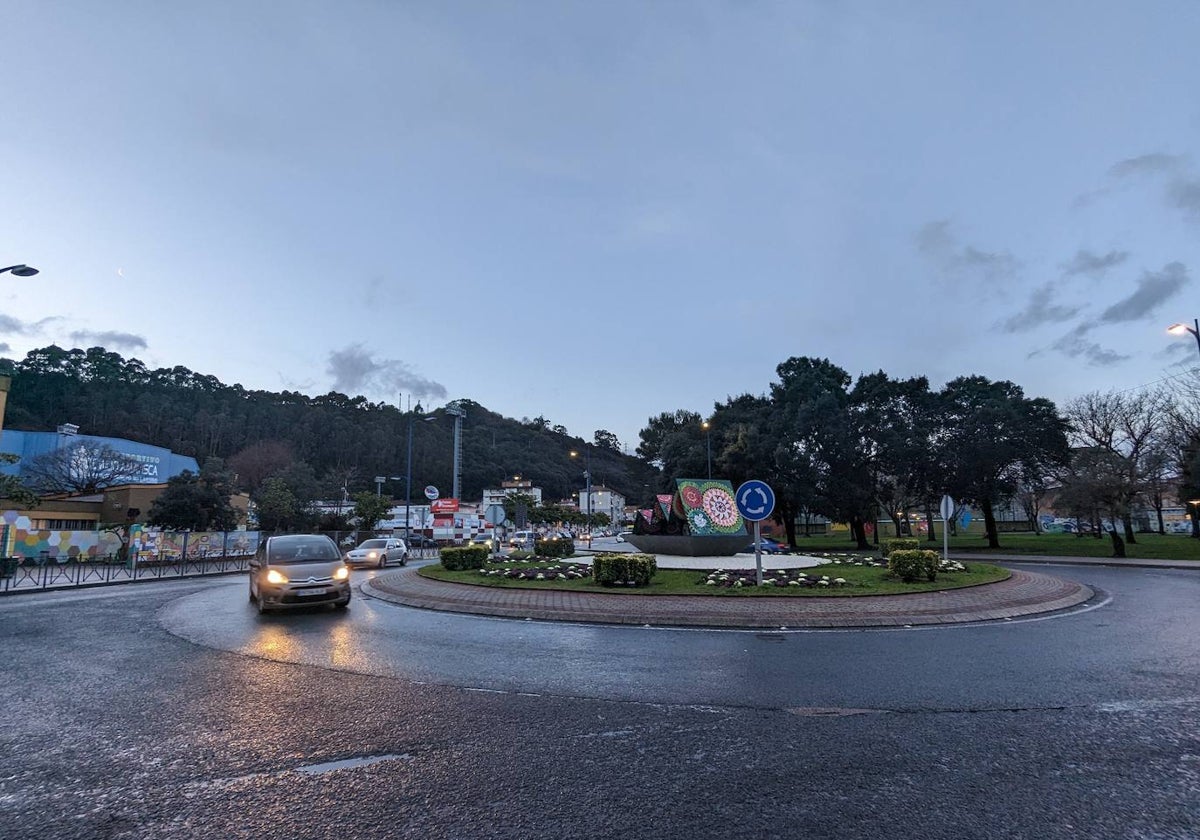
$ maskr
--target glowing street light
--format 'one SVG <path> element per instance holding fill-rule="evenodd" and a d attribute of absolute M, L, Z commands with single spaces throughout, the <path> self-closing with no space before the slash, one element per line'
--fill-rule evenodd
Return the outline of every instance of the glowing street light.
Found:
<path fill-rule="evenodd" d="M 711 425 L 709 421 L 703 421 L 700 427 L 705 431 L 706 439 L 707 473 L 707 478 L 711 480 L 712 476 L 711 461 Z"/>
<path fill-rule="evenodd" d="M 1190 332 L 1196 339 L 1198 348 L 1200 351 L 1200 319 L 1194 319 L 1193 326 L 1189 326 L 1184 323 L 1176 323 L 1167 328 L 1167 332 L 1174 335 L 1183 335 Z"/>

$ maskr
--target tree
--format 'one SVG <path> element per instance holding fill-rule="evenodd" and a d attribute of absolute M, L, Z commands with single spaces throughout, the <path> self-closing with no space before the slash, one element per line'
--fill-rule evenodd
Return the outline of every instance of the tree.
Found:
<path fill-rule="evenodd" d="M 777 469 L 790 476 L 811 497 L 795 501 L 836 521 L 848 522 L 857 547 L 867 549 L 866 524 L 874 518 L 875 502 L 869 456 L 864 441 L 863 415 L 853 410 L 848 390 L 851 380 L 849 374 L 826 359 L 794 356 L 776 367 L 780 381 L 771 385 L 774 414 L 773 434 L 778 442 L 776 450 Z"/>
<path fill-rule="evenodd" d="M 354 494 L 354 502 L 353 515 L 358 521 L 360 528 L 367 531 L 374 531 L 379 521 L 385 518 L 391 507 L 391 501 L 368 491 L 364 491 Z"/>
<path fill-rule="evenodd" d="M 112 486 L 134 482 L 144 478 L 145 472 L 143 464 L 134 457 L 118 452 L 108 445 L 85 441 L 81 441 L 68 446 L 46 452 L 31 459 L 22 471 L 24 481 L 41 494 L 61 493 L 82 494 L 96 492 Z"/>
<path fill-rule="evenodd" d="M 279 477 L 270 477 L 263 481 L 253 496 L 259 527 L 267 531 L 289 530 L 293 528 L 301 513 L 301 507 L 295 495 L 285 481 Z"/>
<path fill-rule="evenodd" d="M 597 447 L 611 450 L 617 452 L 621 451 L 620 441 L 615 434 L 607 430 L 599 429 L 594 432 L 594 442 Z"/>
<path fill-rule="evenodd" d="M 211 458 L 206 462 L 199 475 L 188 470 L 168 480 L 167 486 L 151 506 L 147 519 L 150 524 L 170 529 L 200 531 L 229 530 L 236 526 L 237 514 L 230 502 L 233 488 L 232 479 L 220 459 Z"/>
<path fill-rule="evenodd" d="M 37 495 L 24 486 L 19 476 L 0 474 L 0 499 L 8 500 L 20 507 L 25 508 L 35 507 L 39 502 Z M 17 456 L 6 453 L 0 453 L 0 464 L 12 464 L 20 461 Z"/>
<path fill-rule="evenodd" d="M 939 394 L 940 431 L 935 443 L 939 461 L 943 465 L 945 489 L 959 501 L 977 505 L 983 513 L 989 547 L 1000 548 L 993 505 L 999 500 L 1011 497 L 1016 492 L 1020 467 L 1034 465 L 1041 473 L 1066 464 L 1069 453 L 1066 423 L 1050 400 L 1026 398 L 1021 388 L 1008 381 L 991 381 L 979 375 L 952 379 Z"/>
<path fill-rule="evenodd" d="M 1162 391 L 1147 390 L 1132 393 L 1112 392 L 1105 394 L 1093 392 L 1077 398 L 1068 403 L 1065 413 L 1071 425 L 1071 434 L 1078 446 L 1099 447 L 1110 453 L 1123 464 L 1124 470 L 1105 472 L 1112 484 L 1109 490 L 1114 506 L 1112 510 L 1115 520 L 1123 523 L 1125 542 L 1136 543 L 1132 520 L 1133 505 L 1143 490 L 1145 473 L 1152 470 L 1152 457 L 1168 419 L 1168 406 Z"/>
<path fill-rule="evenodd" d="M 294 458 L 287 444 L 277 440 L 261 440 L 242 449 L 229 459 L 230 469 L 235 473 L 238 486 L 253 494 L 268 477 L 281 473 L 293 463 Z"/>

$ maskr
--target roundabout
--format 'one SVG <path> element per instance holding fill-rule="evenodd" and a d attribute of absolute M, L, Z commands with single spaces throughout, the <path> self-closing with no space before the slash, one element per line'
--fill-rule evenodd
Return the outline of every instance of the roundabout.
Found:
<path fill-rule="evenodd" d="M 667 595 L 654 596 L 538 589 L 498 588 L 440 581 L 423 577 L 414 569 L 404 569 L 363 582 L 361 592 L 374 598 L 405 606 L 430 610 L 510 618 L 642 626 L 736 628 L 837 628 L 938 625 L 1004 620 L 1071 609 L 1092 600 L 1096 593 L 1087 585 L 1036 572 L 1014 570 L 1007 580 L 964 588 L 906 594 L 853 597 L 760 598 Z"/>

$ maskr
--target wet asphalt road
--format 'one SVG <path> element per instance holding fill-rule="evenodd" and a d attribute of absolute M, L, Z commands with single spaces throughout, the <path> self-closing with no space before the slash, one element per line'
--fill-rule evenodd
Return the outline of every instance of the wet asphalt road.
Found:
<path fill-rule="evenodd" d="M 145 585 L 0 599 L 3 725 L 0 729 L 0 835 L 6 838 L 109 837 L 581 837 L 1200 838 L 1200 573 L 1038 566 L 1092 585 L 1110 598 L 1070 615 L 1045 620 L 922 630 L 755 633 L 576 626 L 433 614 L 357 597 L 347 614 L 319 611 L 261 618 L 246 603 L 243 579 Z"/>

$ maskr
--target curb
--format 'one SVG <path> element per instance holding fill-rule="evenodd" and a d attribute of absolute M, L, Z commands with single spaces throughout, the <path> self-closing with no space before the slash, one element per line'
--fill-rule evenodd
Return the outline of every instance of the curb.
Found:
<path fill-rule="evenodd" d="M 413 568 L 365 581 L 359 588 L 364 595 L 404 606 L 437 611 L 527 620 L 670 627 L 768 629 L 901 627 L 957 624 L 1004 620 L 1067 610 L 1092 600 L 1097 593 L 1089 586 L 1039 573 L 1015 570 L 1008 580 L 973 587 L 898 595 L 880 595 L 869 598 L 821 597 L 752 599 L 681 595 L 651 596 L 472 586 L 430 580 L 419 576 Z"/>

